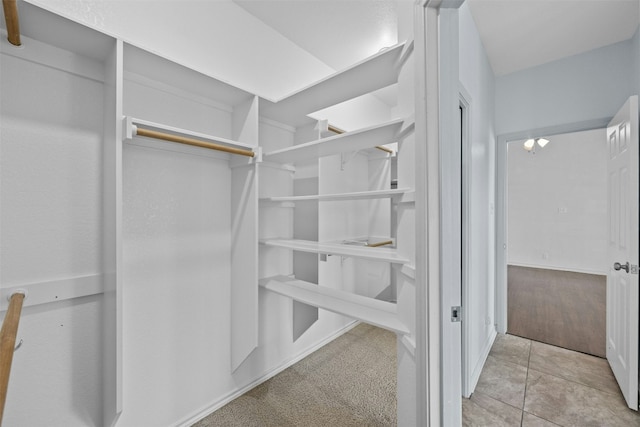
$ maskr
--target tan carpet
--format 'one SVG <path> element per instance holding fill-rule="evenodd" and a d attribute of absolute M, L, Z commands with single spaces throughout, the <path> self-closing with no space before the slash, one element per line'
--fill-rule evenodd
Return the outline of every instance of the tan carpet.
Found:
<path fill-rule="evenodd" d="M 394 333 L 365 324 L 361 324 L 350 331 L 271 379 L 253 389 L 194 425 L 198 427 L 221 426 L 257 427 L 268 426 L 288 427 L 293 426 L 317 427 L 334 426 L 395 426 L 397 417 L 396 402 L 396 337 Z"/>

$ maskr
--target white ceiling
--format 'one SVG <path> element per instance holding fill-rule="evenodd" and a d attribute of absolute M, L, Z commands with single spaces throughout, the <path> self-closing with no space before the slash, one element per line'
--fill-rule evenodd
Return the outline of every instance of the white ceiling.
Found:
<path fill-rule="evenodd" d="M 378 52 L 381 48 L 397 44 L 397 17 L 396 8 L 397 0 L 233 0 L 241 7 L 334 69 L 339 70 L 347 67 Z"/>
<path fill-rule="evenodd" d="M 238 5 L 335 70 L 341 70 L 380 51 L 380 49 L 397 44 L 397 14 L 396 10 L 397 0 L 234 0 Z M 397 105 L 397 90 L 394 86 L 373 92 L 375 96 L 389 106 Z"/>
<path fill-rule="evenodd" d="M 625 40 L 632 37 L 640 21 L 640 0 L 467 0 L 495 75 L 502 75 L 535 66 Z"/>
<path fill-rule="evenodd" d="M 467 0 L 491 64 L 497 76 L 545 63 L 631 38 L 640 22 L 640 0 Z M 410 0 L 234 0 L 238 5 L 334 69 L 342 69 L 377 52 L 380 48 L 397 43 L 396 31 L 397 2 Z"/>

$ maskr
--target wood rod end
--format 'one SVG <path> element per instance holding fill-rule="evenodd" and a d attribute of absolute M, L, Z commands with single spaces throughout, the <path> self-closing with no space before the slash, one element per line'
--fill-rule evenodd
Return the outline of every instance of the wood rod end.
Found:
<path fill-rule="evenodd" d="M 8 40 L 12 45 L 17 46 L 21 46 L 20 31 L 19 19 L 18 12 L 17 4 L 16 0 L 3 0 L 3 8 L 5 17 L 7 33 L 8 33 Z"/>

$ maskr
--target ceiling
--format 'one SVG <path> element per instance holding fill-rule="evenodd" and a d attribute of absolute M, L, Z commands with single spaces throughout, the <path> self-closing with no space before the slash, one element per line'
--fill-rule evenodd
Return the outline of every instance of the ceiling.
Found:
<path fill-rule="evenodd" d="M 376 53 L 382 48 L 397 43 L 397 0 L 234 0 L 238 5 L 335 70 L 340 70 Z"/>
<path fill-rule="evenodd" d="M 495 74 L 502 75 L 539 65 L 632 38 L 640 20 L 639 0 L 467 0 L 484 46 Z"/>
<path fill-rule="evenodd" d="M 632 37 L 640 21 L 640 0 L 467 0 L 495 75 L 503 75 L 628 39 Z M 411 0 L 234 0 L 238 5 L 334 69 L 342 69 L 378 51 L 383 47 L 395 44 L 397 40 L 396 32 L 397 2 Z"/>

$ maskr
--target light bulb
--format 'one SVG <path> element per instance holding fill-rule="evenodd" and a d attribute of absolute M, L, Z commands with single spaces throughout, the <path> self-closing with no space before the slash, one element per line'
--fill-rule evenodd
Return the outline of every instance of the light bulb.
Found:
<path fill-rule="evenodd" d="M 524 142 L 524 147 L 523 147 L 526 151 L 530 151 L 533 149 L 535 141 L 534 139 L 529 139 Z"/>
<path fill-rule="evenodd" d="M 549 141 L 548 139 L 543 138 L 539 138 L 536 140 L 540 147 L 542 148 L 546 146 Z"/>

